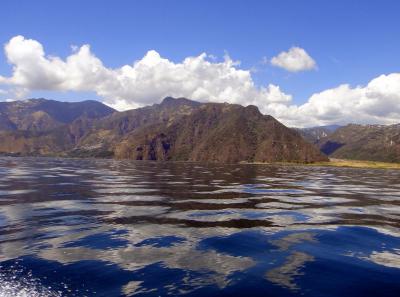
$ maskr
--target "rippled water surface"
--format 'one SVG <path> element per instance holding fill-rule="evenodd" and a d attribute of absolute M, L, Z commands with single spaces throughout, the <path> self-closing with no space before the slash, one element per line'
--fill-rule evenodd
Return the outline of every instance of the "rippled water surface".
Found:
<path fill-rule="evenodd" d="M 0 158 L 0 296 L 254 296 L 400 296 L 400 171 L 311 167 L 247 165 L 208 165 L 192 163 L 171 163 L 31 158 Z"/>

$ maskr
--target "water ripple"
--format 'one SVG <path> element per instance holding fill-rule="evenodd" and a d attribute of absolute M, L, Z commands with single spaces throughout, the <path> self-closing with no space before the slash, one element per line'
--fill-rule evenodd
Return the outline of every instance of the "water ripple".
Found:
<path fill-rule="evenodd" d="M 0 158 L 0 296 L 165 296 L 170 295 L 217 296 L 374 296 L 377 287 L 381 296 L 396 296 L 400 288 L 400 171 L 340 168 L 289 166 L 235 165 L 117 161 L 113 160 L 26 158 Z"/>

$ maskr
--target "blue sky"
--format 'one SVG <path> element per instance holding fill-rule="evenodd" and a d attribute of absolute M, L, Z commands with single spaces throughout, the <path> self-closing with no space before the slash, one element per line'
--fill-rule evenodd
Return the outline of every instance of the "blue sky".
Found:
<path fill-rule="evenodd" d="M 99 1 L 4 1 L 0 2 L 0 43 L 5 44 L 14 36 L 21 35 L 28 39 L 36 40 L 42 44 L 47 55 L 57 56 L 63 59 L 71 54 L 71 45 L 90 44 L 92 52 L 109 68 L 117 68 L 143 58 L 147 51 L 155 50 L 163 57 L 177 63 L 190 56 L 197 56 L 204 52 L 216 56 L 219 62 L 226 52 L 234 60 L 241 60 L 240 69 L 252 69 L 252 78 L 258 87 L 270 84 L 278 85 L 286 94 L 292 95 L 292 104 L 300 105 L 305 103 L 312 94 L 344 84 L 349 84 L 353 87 L 367 84 L 374 78 L 382 74 L 396 73 L 400 68 L 400 32 L 400 1 L 281 1 Z M 264 57 L 269 59 L 294 46 L 302 47 L 315 61 L 318 69 L 293 73 L 266 63 L 261 63 Z M 27 96 L 43 96 L 70 100 L 100 97 L 92 91 L 68 91 L 60 92 L 31 89 Z M 12 76 L 12 67 L 7 62 L 6 56 L 2 53 L 0 57 L 0 76 Z"/>

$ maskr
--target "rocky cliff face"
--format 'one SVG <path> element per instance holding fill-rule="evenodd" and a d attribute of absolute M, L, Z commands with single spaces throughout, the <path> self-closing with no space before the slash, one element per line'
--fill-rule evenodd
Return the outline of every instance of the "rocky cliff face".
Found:
<path fill-rule="evenodd" d="M 161 160 L 219 162 L 310 162 L 328 160 L 316 148 L 302 139 L 298 132 L 286 127 L 270 116 L 262 115 L 254 105 L 246 107 L 230 104 L 201 103 L 182 98 L 175 99 L 168 97 L 160 104 L 123 112 L 115 112 L 108 110 L 81 113 L 62 117 L 52 109 L 33 109 L 25 116 L 12 117 L 10 124 L 4 117 L 4 127 L 15 125 L 15 129 L 4 129 L 0 134 L 4 141 L 0 146 L 0 152 L 37 155 L 85 156 L 127 158 L 138 160 Z"/>

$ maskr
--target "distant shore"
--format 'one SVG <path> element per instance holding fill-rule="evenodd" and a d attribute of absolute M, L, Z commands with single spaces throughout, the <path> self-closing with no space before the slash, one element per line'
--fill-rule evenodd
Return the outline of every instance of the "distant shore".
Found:
<path fill-rule="evenodd" d="M 355 160 L 341 159 L 330 158 L 330 161 L 323 162 L 305 163 L 278 162 L 270 163 L 263 163 L 257 162 L 251 163 L 242 162 L 242 164 L 263 164 L 276 165 L 299 166 L 310 166 L 317 167 L 321 166 L 326 167 L 337 167 L 360 168 L 383 169 L 400 169 L 400 163 L 394 163 L 374 161 Z"/>
<path fill-rule="evenodd" d="M 320 166 L 339 167 L 360 168 L 383 169 L 400 169 L 400 163 L 394 163 L 384 162 L 374 161 L 356 160 L 340 159 L 330 158 L 330 162 L 318 162 L 306 164 L 304 165 L 309 166 Z"/>
<path fill-rule="evenodd" d="M 308 165 L 317 166 L 323 166 L 342 167 L 363 168 L 367 168 L 388 169 L 400 169 L 400 163 L 391 163 L 387 162 L 369 161 L 357 160 L 339 159 L 331 158 L 329 162 L 318 162 L 310 164 Z"/>
<path fill-rule="evenodd" d="M 270 163 L 258 162 L 239 162 L 239 164 L 247 164 L 270 165 L 276 165 L 299 166 L 311 166 L 316 167 L 320 166 L 327 167 L 337 167 L 360 168 L 383 169 L 400 169 L 400 163 L 394 163 L 374 161 L 358 160 L 340 159 L 330 158 L 329 161 L 323 162 L 306 163 L 286 162 L 274 162 Z M 50 155 L 25 155 L 5 153 L 0 153 L 0 157 L 33 157 L 56 158 L 79 159 L 86 159 L 87 157 L 74 157 L 70 156 Z M 91 159 L 112 159 L 114 158 L 93 157 L 89 157 Z M 180 163 L 189 161 L 162 161 L 165 162 L 176 162 Z"/>

